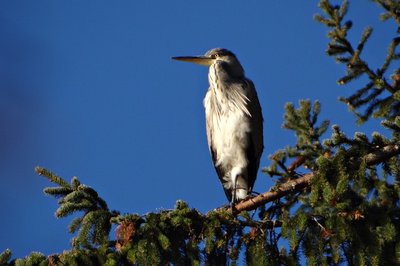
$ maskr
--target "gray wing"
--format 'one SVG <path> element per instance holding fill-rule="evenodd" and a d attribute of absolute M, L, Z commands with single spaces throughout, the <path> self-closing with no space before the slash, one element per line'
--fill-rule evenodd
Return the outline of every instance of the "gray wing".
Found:
<path fill-rule="evenodd" d="M 256 179 L 261 157 L 263 150 L 264 146 L 263 141 L 263 120 L 262 111 L 254 84 L 250 79 L 246 79 L 244 84 L 248 101 L 247 107 L 249 112 L 251 116 L 251 127 L 250 138 L 249 144 L 247 148 L 247 157 L 249 162 L 248 169 L 248 180 L 249 192 L 251 192 L 253 188 Z"/>

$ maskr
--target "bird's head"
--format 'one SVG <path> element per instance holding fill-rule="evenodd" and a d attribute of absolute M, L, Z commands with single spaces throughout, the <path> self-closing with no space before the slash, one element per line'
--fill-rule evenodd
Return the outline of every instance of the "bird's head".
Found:
<path fill-rule="evenodd" d="M 208 51 L 202 56 L 184 56 L 172 57 L 172 59 L 187 62 L 189 62 L 210 67 L 211 66 L 216 63 L 225 63 L 228 67 L 230 71 L 228 72 L 234 72 L 231 74 L 243 75 L 244 73 L 243 69 L 240 63 L 236 57 L 235 54 L 228 50 L 223 48 L 215 48 Z"/>

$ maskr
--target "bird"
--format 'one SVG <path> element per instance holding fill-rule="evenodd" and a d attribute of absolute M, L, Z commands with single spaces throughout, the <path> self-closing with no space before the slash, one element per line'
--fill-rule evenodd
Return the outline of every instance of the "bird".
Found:
<path fill-rule="evenodd" d="M 181 56 L 173 57 L 171 59 L 203 65 L 209 67 L 208 77 L 209 87 L 203 101 L 205 110 L 207 141 L 214 166 L 228 201 L 233 205 L 245 199 L 251 195 L 257 175 L 261 156 L 264 148 L 263 141 L 263 120 L 262 111 L 254 84 L 250 79 L 246 78 L 244 69 L 234 53 L 224 48 L 215 48 L 208 51 L 203 56 Z"/>

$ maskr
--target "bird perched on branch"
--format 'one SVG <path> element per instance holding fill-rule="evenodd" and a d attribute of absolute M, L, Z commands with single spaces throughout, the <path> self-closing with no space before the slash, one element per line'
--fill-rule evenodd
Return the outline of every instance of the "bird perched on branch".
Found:
<path fill-rule="evenodd" d="M 209 51 L 204 56 L 187 56 L 173 57 L 173 59 L 208 66 L 209 70 L 208 76 L 209 88 L 204 99 L 208 144 L 214 165 L 228 200 L 233 204 L 247 197 L 252 191 L 255 182 L 263 148 L 263 119 L 260 105 L 253 82 L 245 77 L 244 70 L 235 55 L 227 49 L 216 48 Z"/>

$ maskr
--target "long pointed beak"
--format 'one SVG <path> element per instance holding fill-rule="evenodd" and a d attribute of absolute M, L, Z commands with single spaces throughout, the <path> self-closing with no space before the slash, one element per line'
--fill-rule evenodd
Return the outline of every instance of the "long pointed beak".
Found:
<path fill-rule="evenodd" d="M 189 62 L 197 64 L 206 66 L 210 66 L 214 61 L 215 59 L 203 56 L 179 56 L 177 57 L 172 57 L 172 59 L 180 61 Z"/>

